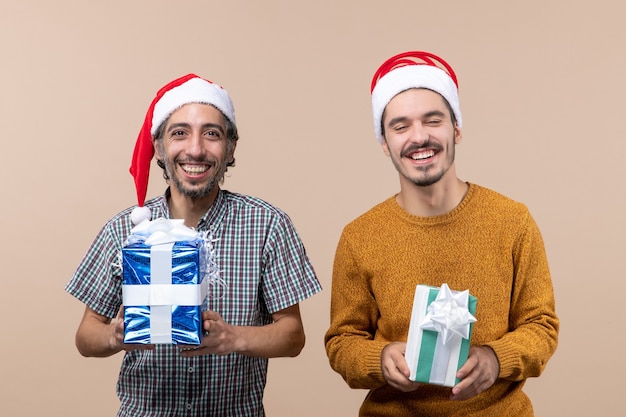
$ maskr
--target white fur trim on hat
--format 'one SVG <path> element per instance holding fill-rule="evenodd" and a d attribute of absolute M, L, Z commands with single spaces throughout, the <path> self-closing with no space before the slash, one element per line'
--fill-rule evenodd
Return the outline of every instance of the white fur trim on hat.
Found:
<path fill-rule="evenodd" d="M 459 103 L 458 90 L 456 85 L 450 76 L 443 70 L 435 66 L 427 65 L 407 65 L 392 70 L 381 78 L 377 83 L 372 93 L 372 104 L 374 124 L 376 137 L 379 143 L 383 144 L 383 138 L 381 124 L 384 111 L 389 102 L 398 94 L 412 88 L 424 88 L 432 90 L 440 94 L 449 104 L 456 118 L 458 126 L 462 128 L 462 117 Z"/>
<path fill-rule="evenodd" d="M 151 127 L 151 134 L 154 135 L 161 124 L 176 110 L 186 104 L 191 103 L 201 103 L 213 105 L 218 109 L 234 124 L 236 125 L 233 104 L 226 90 L 220 86 L 210 82 L 201 78 L 193 78 L 166 92 L 155 105 L 153 115 Z"/>

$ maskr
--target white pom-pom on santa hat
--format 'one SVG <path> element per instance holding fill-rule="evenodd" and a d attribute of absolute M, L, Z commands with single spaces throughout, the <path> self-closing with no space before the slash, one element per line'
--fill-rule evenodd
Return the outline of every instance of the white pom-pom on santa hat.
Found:
<path fill-rule="evenodd" d="M 154 155 L 154 147 L 152 141 L 153 136 L 164 121 L 176 110 L 186 104 L 193 103 L 200 103 L 213 105 L 219 110 L 234 124 L 236 124 L 233 104 L 226 90 L 217 84 L 193 74 L 189 74 L 170 82 L 158 91 L 147 112 L 136 142 L 131 163 L 130 172 L 134 178 L 137 194 L 138 206 L 131 212 L 131 221 L 136 225 L 151 217 L 150 210 L 144 206 L 147 190 L 151 161 Z"/>
<path fill-rule="evenodd" d="M 130 216 L 132 224 L 134 225 L 138 225 L 139 224 L 145 220 L 150 220 L 151 218 L 151 212 L 149 208 L 144 206 L 137 206 L 133 208 L 133 209 Z"/>
<path fill-rule="evenodd" d="M 379 143 L 383 144 L 382 123 L 382 116 L 387 105 L 397 94 L 412 88 L 425 88 L 437 92 L 448 102 L 454 113 L 458 126 L 463 127 L 458 94 L 458 85 L 455 73 L 449 65 L 442 59 L 431 53 L 419 51 L 409 51 L 390 58 L 382 64 L 375 74 L 371 84 L 373 119 L 376 137 Z M 443 68 L 437 66 L 438 61 Z"/>

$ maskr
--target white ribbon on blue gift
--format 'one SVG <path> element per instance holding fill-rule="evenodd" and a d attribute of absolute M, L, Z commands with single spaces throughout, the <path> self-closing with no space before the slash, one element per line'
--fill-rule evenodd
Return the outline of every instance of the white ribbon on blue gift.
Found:
<path fill-rule="evenodd" d="M 123 285 L 123 304 L 127 306 L 140 305 L 150 305 L 150 340 L 152 344 L 172 343 L 171 317 L 172 317 L 172 305 L 183 305 L 187 306 L 202 305 L 207 294 L 208 280 L 203 279 L 200 284 L 188 284 L 176 285 L 172 284 L 172 252 L 175 242 L 192 241 L 201 237 L 200 233 L 184 225 L 183 220 L 160 218 L 152 221 L 145 220 L 131 230 L 131 235 L 150 246 L 150 285 Z"/>

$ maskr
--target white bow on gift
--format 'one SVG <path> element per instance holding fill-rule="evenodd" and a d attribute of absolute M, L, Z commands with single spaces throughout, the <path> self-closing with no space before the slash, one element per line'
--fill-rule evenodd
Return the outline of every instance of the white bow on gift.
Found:
<path fill-rule="evenodd" d="M 469 291 L 455 292 L 451 291 L 447 284 L 443 283 L 436 298 L 428 307 L 428 312 L 421 324 L 420 328 L 439 332 L 442 337 L 442 341 L 444 345 L 451 340 L 457 335 L 465 339 L 469 339 L 470 329 L 470 324 L 477 320 L 469 311 L 468 306 L 468 299 Z"/>
<path fill-rule="evenodd" d="M 185 226 L 183 219 L 172 219 L 158 218 L 154 220 L 145 220 L 140 223 L 131 230 L 131 234 L 135 236 L 143 239 L 145 244 L 150 246 L 176 242 L 177 241 L 191 241 L 199 237 L 200 233 L 192 228 Z"/>

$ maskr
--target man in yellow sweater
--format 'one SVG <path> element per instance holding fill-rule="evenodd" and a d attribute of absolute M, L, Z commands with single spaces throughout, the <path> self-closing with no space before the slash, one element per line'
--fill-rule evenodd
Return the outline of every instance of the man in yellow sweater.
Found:
<path fill-rule="evenodd" d="M 399 173 L 400 191 L 348 224 L 343 231 L 335 255 L 331 301 L 331 324 L 325 336 L 326 351 L 332 368 L 344 378 L 350 387 L 370 390 L 360 409 L 359 416 L 507 416 L 524 417 L 533 415 L 532 403 L 522 390 L 525 379 L 540 375 L 557 346 L 559 323 L 555 310 L 553 289 L 541 233 L 526 206 L 486 188 L 459 179 L 455 170 L 455 147 L 462 139 L 462 124 L 456 75 L 446 62 L 431 53 L 412 51 L 389 58 L 378 70 L 372 82 L 372 104 L 376 137 Z M 456 373 L 460 381 L 453 388 L 410 381 L 408 365 L 404 356 L 415 288 L 418 283 L 438 287 L 444 283 L 454 290 L 468 290 L 478 300 L 468 360 Z"/>

